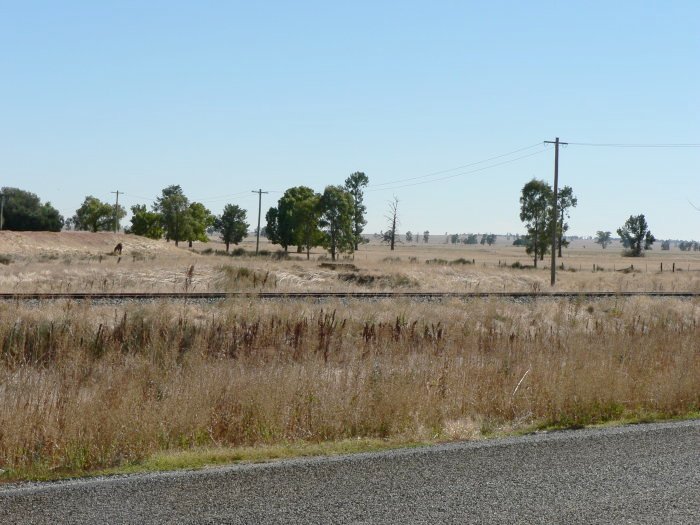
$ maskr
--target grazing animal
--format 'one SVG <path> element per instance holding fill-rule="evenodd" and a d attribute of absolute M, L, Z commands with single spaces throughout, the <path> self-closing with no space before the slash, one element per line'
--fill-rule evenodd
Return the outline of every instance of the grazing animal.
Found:
<path fill-rule="evenodd" d="M 117 255 L 121 255 L 122 253 L 122 243 L 118 243 L 115 247 L 113 251 L 114 254 Z"/>

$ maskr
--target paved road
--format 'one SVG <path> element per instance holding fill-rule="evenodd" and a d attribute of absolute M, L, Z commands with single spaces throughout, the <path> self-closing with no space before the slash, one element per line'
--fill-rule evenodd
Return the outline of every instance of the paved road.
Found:
<path fill-rule="evenodd" d="M 418 449 L 340 457 L 297 460 L 261 465 L 239 466 L 198 471 L 0 488 L 0 523 L 324 523 L 528 523 L 629 523 L 700 524 L 700 420 L 679 423 L 644 425 L 612 429 L 562 432 L 476 443 L 462 443 Z"/>

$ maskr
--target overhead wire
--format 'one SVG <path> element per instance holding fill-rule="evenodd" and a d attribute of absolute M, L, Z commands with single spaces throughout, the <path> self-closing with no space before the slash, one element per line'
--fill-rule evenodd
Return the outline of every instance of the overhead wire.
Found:
<path fill-rule="evenodd" d="M 568 145 L 577 146 L 604 147 L 631 148 L 696 148 L 700 147 L 700 143 L 651 143 L 647 144 L 641 143 L 594 143 L 572 142 L 568 142 Z"/>
<path fill-rule="evenodd" d="M 372 184 L 367 187 L 370 188 L 374 188 L 378 186 L 383 186 L 396 184 L 431 177 L 481 164 L 509 156 L 542 145 L 542 141 L 537 143 L 521 148 L 512 151 L 487 158 L 479 161 L 473 162 L 459 166 L 422 175 L 408 178 L 404 178 L 386 182 Z"/>
<path fill-rule="evenodd" d="M 447 176 L 433 179 L 405 184 L 384 188 L 367 189 L 366 192 L 373 192 L 398 189 L 437 182 L 475 173 L 512 163 L 520 160 L 542 154 L 547 150 L 543 150 L 521 156 L 494 164 L 476 169 Z"/>
<path fill-rule="evenodd" d="M 487 170 L 538 155 L 546 151 L 547 144 L 539 142 L 531 145 L 487 158 L 448 169 L 436 171 L 422 175 L 368 185 L 365 191 L 372 192 L 398 189 L 442 181 Z M 574 146 L 620 148 L 700 148 L 700 143 L 601 143 L 579 142 L 569 142 L 565 145 Z M 542 145 L 546 147 L 542 150 L 531 153 L 486 166 L 441 177 L 435 176 L 449 173 L 514 155 Z M 197 201 L 203 203 L 209 203 L 216 202 L 233 197 L 248 195 L 248 191 L 234 193 L 217 196 Z M 158 197 L 150 198 L 124 192 L 123 195 L 144 200 L 156 200 Z M 284 193 L 283 191 L 273 190 L 268 190 L 268 193 Z"/>

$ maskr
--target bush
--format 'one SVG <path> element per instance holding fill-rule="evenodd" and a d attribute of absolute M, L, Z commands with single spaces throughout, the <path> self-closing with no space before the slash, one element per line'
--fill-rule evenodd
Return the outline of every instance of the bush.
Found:
<path fill-rule="evenodd" d="M 432 258 L 434 259 L 425 260 L 426 264 L 443 265 L 448 265 L 449 263 L 447 260 L 439 258 Z"/>

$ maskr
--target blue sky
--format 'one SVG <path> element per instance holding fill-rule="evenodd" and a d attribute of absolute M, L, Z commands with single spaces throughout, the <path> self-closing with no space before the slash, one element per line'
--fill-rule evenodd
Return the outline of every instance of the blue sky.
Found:
<path fill-rule="evenodd" d="M 217 214 L 228 201 L 246 207 L 251 225 L 257 219 L 257 187 L 272 192 L 263 196 L 263 214 L 290 186 L 307 185 L 321 192 L 327 184 L 340 184 L 353 171 L 364 171 L 371 180 L 366 195 L 368 232 L 386 229 L 387 202 L 399 198 L 400 231 L 522 233 L 518 201 L 521 188 L 532 176 L 552 180 L 553 150 L 540 144 L 545 140 L 591 143 L 700 143 L 700 1 L 640 2 L 345 2 L 7 2 L 0 0 L 0 185 L 31 190 L 70 216 L 88 194 L 110 201 L 120 189 L 122 204 L 150 203 L 165 185 L 180 184 L 191 199 L 203 202 Z M 560 150 L 560 183 L 571 185 L 580 202 L 570 219 L 572 234 L 591 235 L 601 229 L 615 231 L 630 214 L 644 213 L 656 237 L 700 239 L 700 214 L 687 201 L 700 205 L 700 148 L 617 148 L 573 146 Z M 517 154 L 434 176 L 425 176 L 531 146 Z"/>

